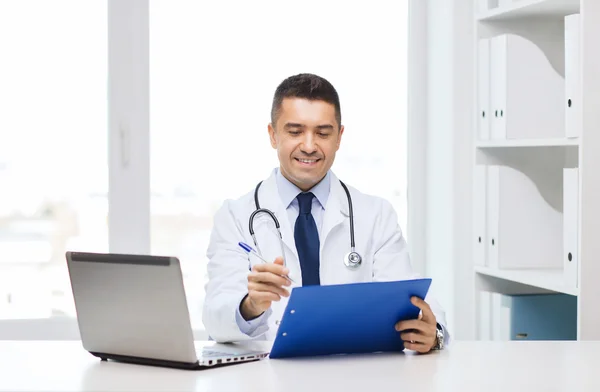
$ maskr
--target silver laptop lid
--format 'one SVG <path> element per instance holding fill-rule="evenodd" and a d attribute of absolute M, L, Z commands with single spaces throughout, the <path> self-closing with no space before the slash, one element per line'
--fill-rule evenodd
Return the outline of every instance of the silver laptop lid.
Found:
<path fill-rule="evenodd" d="M 84 348 L 93 353 L 98 353 L 193 363 L 197 361 L 194 345 L 192 330 L 179 260 L 173 257 L 67 252 L 66 255 L 81 337 Z"/>

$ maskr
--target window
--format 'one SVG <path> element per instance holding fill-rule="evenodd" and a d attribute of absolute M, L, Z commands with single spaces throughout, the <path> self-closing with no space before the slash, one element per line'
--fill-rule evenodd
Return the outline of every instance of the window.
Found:
<path fill-rule="evenodd" d="M 391 202 L 398 213 L 401 226 L 406 231 L 406 130 L 407 2 L 372 1 L 368 3 L 343 1 L 330 2 L 306 1 L 292 3 L 276 1 L 227 2 L 171 1 L 151 0 L 150 5 L 151 224 L 151 253 L 180 256 L 185 277 L 193 323 L 199 327 L 204 291 L 205 256 L 214 214 L 226 198 L 236 198 L 249 191 L 278 164 L 275 151 L 270 148 L 267 131 L 272 96 L 276 87 L 285 77 L 302 72 L 312 72 L 327 78 L 337 89 L 341 99 L 342 117 L 346 130 L 333 169 L 340 178 L 367 193 L 382 196 Z"/>
<path fill-rule="evenodd" d="M 53 0 L 0 1 L 0 46 L 3 50 L 0 71 L 0 182 L 0 319 L 46 318 L 60 315 L 75 316 L 65 259 L 65 250 L 108 251 L 107 226 L 107 105 L 106 101 L 107 25 L 107 1 Z"/>
<path fill-rule="evenodd" d="M 151 217 L 151 254 L 175 255 L 181 258 L 193 322 L 199 329 L 204 291 L 205 255 L 214 215 L 225 199 L 246 194 L 279 163 L 269 144 L 267 131 L 272 95 L 280 80 L 295 73 L 312 72 L 328 78 L 339 91 L 346 131 L 333 169 L 342 180 L 368 193 L 386 197 L 396 208 L 401 226 L 406 232 L 406 105 L 407 3 L 376 0 L 369 3 L 303 1 L 295 4 L 262 0 L 230 3 L 183 0 L 162 1 L 150 0 L 150 64 L 140 57 L 140 67 L 150 65 L 150 136 L 142 126 L 136 129 L 135 141 L 150 141 L 151 167 L 139 155 L 130 175 L 151 175 L 151 208 L 140 207 L 132 227 L 147 229 L 143 218 Z M 0 3 L 0 46 L 4 49 L 0 70 L 0 272 L 0 319 L 43 319 L 63 315 L 75 317 L 64 253 L 68 250 L 108 252 L 108 197 L 112 206 L 135 205 L 146 193 L 139 190 L 132 198 L 127 182 L 119 182 L 108 192 L 108 161 L 122 154 L 118 140 L 108 152 L 107 66 L 109 38 L 118 43 L 130 32 L 136 45 L 144 45 L 144 1 L 131 5 L 121 1 L 25 0 Z M 118 97 L 125 117 L 137 109 L 126 95 Z M 146 82 L 131 85 L 135 98 L 146 98 Z M 116 64 L 128 67 L 130 56 L 115 50 Z M 109 2 L 119 19 L 106 22 Z M 137 252 L 148 252 L 143 239 L 132 245 Z"/>

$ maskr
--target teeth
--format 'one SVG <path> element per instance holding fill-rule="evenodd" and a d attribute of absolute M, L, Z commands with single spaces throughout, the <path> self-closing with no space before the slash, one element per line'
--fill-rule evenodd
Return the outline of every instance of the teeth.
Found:
<path fill-rule="evenodd" d="M 306 163 L 313 163 L 317 161 L 315 160 L 311 160 L 301 159 L 297 159 L 301 162 Z"/>

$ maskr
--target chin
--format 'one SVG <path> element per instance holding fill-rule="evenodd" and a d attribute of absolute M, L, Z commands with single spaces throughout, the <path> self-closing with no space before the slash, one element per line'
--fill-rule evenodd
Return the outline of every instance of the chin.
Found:
<path fill-rule="evenodd" d="M 323 176 L 320 175 L 316 176 L 303 176 L 299 175 L 301 176 L 295 176 L 295 180 L 297 184 L 302 186 L 302 188 L 311 188 L 315 185 L 321 180 Z"/>

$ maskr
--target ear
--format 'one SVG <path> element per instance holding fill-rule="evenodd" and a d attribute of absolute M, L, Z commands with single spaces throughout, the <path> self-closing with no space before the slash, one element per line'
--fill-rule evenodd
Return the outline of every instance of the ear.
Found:
<path fill-rule="evenodd" d="M 339 148 L 341 143 L 342 136 L 344 131 L 344 126 L 341 126 L 338 134 L 338 138 L 337 142 L 336 151 L 340 149 Z"/>
<path fill-rule="evenodd" d="M 276 133 L 274 128 L 271 123 L 269 123 L 268 128 L 269 135 L 272 148 L 276 149 L 277 147 Z"/>

